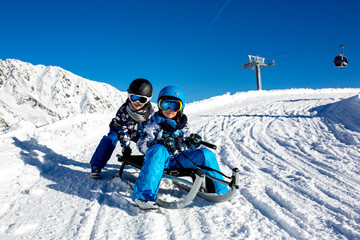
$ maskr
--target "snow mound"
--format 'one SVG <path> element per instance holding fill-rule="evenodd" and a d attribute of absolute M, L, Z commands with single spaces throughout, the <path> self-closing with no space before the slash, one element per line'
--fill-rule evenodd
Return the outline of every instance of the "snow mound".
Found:
<path fill-rule="evenodd" d="M 347 144 L 358 145 L 360 144 L 360 94 L 341 100 L 340 101 L 315 108 L 312 110 L 317 112 L 318 116 L 322 117 L 336 137 L 343 142 Z"/>

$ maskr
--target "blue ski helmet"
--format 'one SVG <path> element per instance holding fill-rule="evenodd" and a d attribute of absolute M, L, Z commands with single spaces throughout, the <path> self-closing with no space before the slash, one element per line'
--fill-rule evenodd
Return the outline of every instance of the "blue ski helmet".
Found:
<path fill-rule="evenodd" d="M 180 110 L 183 110 L 185 105 L 185 96 L 183 92 L 180 88 L 173 86 L 166 86 L 168 87 L 164 87 L 160 92 L 158 96 L 158 104 L 160 100 L 164 98 L 172 98 L 179 99 L 182 103 L 182 109 Z"/>

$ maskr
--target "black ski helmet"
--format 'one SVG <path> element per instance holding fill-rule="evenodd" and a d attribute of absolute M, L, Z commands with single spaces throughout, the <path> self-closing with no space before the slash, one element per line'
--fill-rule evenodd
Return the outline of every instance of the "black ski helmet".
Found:
<path fill-rule="evenodd" d="M 153 93 L 153 89 L 151 84 L 148 80 L 141 78 L 140 78 L 133 80 L 129 87 L 127 91 L 128 93 L 138 95 L 149 97 L 152 97 Z"/>

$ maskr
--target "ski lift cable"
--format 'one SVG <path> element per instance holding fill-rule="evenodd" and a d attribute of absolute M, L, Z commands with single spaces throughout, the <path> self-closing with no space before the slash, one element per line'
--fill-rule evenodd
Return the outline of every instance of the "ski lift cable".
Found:
<path fill-rule="evenodd" d="M 229 69 L 222 72 L 218 73 L 206 78 L 201 80 L 194 83 L 192 83 L 184 87 L 185 88 L 189 88 L 197 85 L 204 82 L 208 81 L 224 74 L 232 71 L 237 69 L 243 65 L 238 65 L 236 66 L 235 66 Z"/>
<path fill-rule="evenodd" d="M 213 86 L 218 84 L 219 82 L 223 83 L 231 80 L 240 76 L 241 75 L 243 74 L 241 73 L 239 73 L 227 78 L 218 80 L 219 81 L 214 82 L 211 84 L 207 84 L 206 87 L 203 87 L 201 88 L 202 90 L 207 89 Z M 195 94 L 199 92 L 197 91 L 193 90 L 195 91 L 191 91 L 185 95 L 187 95 L 190 96 Z"/>
<path fill-rule="evenodd" d="M 285 61 L 292 60 L 300 58 L 307 56 L 309 56 L 319 53 L 329 51 L 335 49 L 339 48 L 338 47 L 338 46 L 334 47 L 328 48 L 320 50 L 319 50 L 304 54 L 286 58 L 277 60 L 277 63 Z"/>
<path fill-rule="evenodd" d="M 293 52 L 301 50 L 305 48 L 307 48 L 322 44 L 330 41 L 337 40 L 337 39 L 353 35 L 359 34 L 360 32 L 360 31 L 356 31 L 354 32 L 353 32 L 345 34 L 335 37 L 325 40 L 319 41 L 317 42 L 304 45 L 303 46 L 292 49 L 291 49 L 269 56 L 269 58 L 271 58 L 282 55 Z"/>
<path fill-rule="evenodd" d="M 359 40 L 353 41 L 349 43 L 345 44 L 341 44 L 344 46 L 349 46 L 360 43 L 360 38 Z"/>
<path fill-rule="evenodd" d="M 338 49 L 339 46 L 337 45 L 336 47 L 332 47 L 315 51 L 313 51 L 309 53 L 304 54 L 292 57 L 285 58 L 283 59 L 277 60 L 277 63 L 284 61 L 292 60 L 306 56 L 308 56 L 323 52 L 329 51 L 334 49 Z M 355 44 L 360 43 L 360 40 L 357 40 L 346 44 L 342 44 L 342 46 L 347 46 Z"/>

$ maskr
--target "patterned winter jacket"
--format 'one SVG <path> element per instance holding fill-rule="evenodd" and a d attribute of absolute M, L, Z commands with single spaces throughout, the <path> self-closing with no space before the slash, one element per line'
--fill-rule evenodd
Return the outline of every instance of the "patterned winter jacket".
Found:
<path fill-rule="evenodd" d="M 145 154 L 149 147 L 156 144 L 162 144 L 164 139 L 167 137 L 171 137 L 175 138 L 180 137 L 179 145 L 177 143 L 175 154 L 179 153 L 178 148 L 179 146 L 182 151 L 189 148 L 193 149 L 187 142 L 187 138 L 191 132 L 189 127 L 187 123 L 187 119 L 186 115 L 182 114 L 178 121 L 173 120 L 167 118 L 156 112 L 151 118 L 150 120 L 146 122 L 141 130 L 140 137 L 137 143 L 137 147 L 141 153 Z"/>
<path fill-rule="evenodd" d="M 131 118 L 126 109 L 127 104 L 131 104 L 129 103 L 131 102 L 127 101 L 119 108 L 116 114 L 115 118 L 113 118 L 109 125 L 111 131 L 117 132 L 121 146 L 122 147 L 130 147 L 130 141 L 132 141 L 137 142 L 139 138 L 140 133 L 139 130 L 142 123 L 140 123 Z M 148 119 L 150 118 L 153 113 L 153 111 L 151 107 L 149 108 L 150 113 Z"/>

